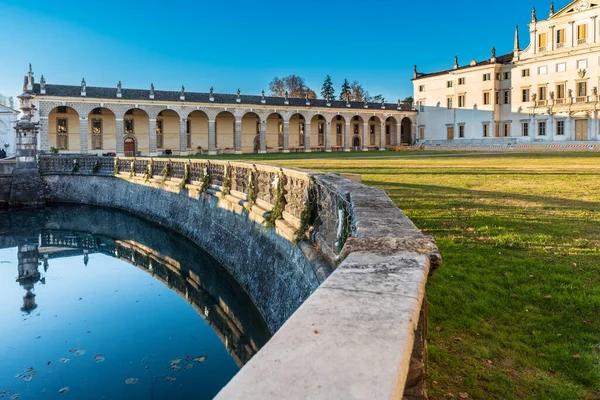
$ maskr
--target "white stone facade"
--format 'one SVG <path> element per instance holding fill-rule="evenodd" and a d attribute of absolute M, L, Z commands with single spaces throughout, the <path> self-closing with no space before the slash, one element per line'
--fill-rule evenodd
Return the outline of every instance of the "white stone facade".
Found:
<path fill-rule="evenodd" d="M 8 157 L 13 157 L 15 154 L 15 136 L 14 124 L 16 123 L 18 115 L 18 111 L 10 108 L 0 104 L 0 147 L 6 151 Z"/>
<path fill-rule="evenodd" d="M 426 74 L 418 73 L 415 66 L 414 87 L 414 98 L 419 110 L 417 137 L 419 141 L 444 142 L 449 140 L 482 143 L 494 141 L 531 141 L 550 142 L 573 141 L 599 141 L 600 137 L 598 120 L 600 72 L 600 6 L 584 0 L 578 0 L 569 4 L 557 12 L 551 6 L 549 18 L 537 21 L 537 13 L 533 9 L 529 26 L 529 46 L 521 51 L 516 30 L 513 53 L 496 57 L 494 49 L 490 59 L 482 62 L 471 61 L 469 65 L 460 67 L 456 59 L 454 68 L 447 71 Z"/>

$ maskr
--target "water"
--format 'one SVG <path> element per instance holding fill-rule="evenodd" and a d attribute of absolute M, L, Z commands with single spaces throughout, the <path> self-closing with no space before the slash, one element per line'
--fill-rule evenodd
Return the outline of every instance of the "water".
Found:
<path fill-rule="evenodd" d="M 178 234 L 124 213 L 103 209 L 80 206 L 55 206 L 39 211 L 0 212 L 0 399 L 192 399 L 212 398 L 270 337 L 266 324 L 246 294 L 211 256 Z"/>

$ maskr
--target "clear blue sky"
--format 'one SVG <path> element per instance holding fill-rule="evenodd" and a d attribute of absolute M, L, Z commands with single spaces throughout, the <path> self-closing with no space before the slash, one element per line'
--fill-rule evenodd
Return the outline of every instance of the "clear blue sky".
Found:
<path fill-rule="evenodd" d="M 207 91 L 213 85 L 216 92 L 234 93 L 239 86 L 243 94 L 259 94 L 274 76 L 301 75 L 318 94 L 325 75 L 331 74 L 337 93 L 344 78 L 359 81 L 373 95 L 382 93 L 389 102 L 412 94 L 412 67 L 416 63 L 423 72 L 451 68 L 455 54 L 463 65 L 474 59 L 488 59 L 492 45 L 496 47 L 499 55 L 512 51 L 515 24 L 519 24 L 522 48 L 529 42 L 527 25 L 534 5 L 539 19 L 547 18 L 550 1 L 528 0 L 507 0 L 501 3 L 480 1 L 358 1 L 354 0 L 254 1 L 137 2 L 106 0 L 101 2 L 0 0 L 0 25 L 4 34 L 0 46 L 0 94 L 19 95 L 28 62 L 32 63 L 36 80 L 43 74 L 49 84 L 79 84 L 83 76 L 89 86 L 115 86 L 120 79 L 124 88 L 146 88 L 153 82 L 157 90 L 178 90 L 183 83 L 188 91 Z M 563 0 L 556 3 L 556 11 L 569 3 Z"/>

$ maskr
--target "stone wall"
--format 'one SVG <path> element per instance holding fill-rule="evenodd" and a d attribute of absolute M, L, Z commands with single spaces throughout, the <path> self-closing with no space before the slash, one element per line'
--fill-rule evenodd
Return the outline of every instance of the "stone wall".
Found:
<path fill-rule="evenodd" d="M 227 268 L 246 289 L 276 334 L 219 394 L 219 398 L 269 399 L 290 398 L 339 398 L 354 399 L 425 398 L 426 350 L 426 310 L 425 287 L 428 275 L 442 262 L 432 238 L 422 234 L 381 189 L 368 187 L 333 174 L 314 174 L 300 170 L 215 161 L 152 159 L 118 159 L 76 156 L 41 156 L 40 165 L 45 181 L 48 201 L 85 203 L 120 208 L 158 222 L 179 231 L 205 248 Z M 273 222 L 270 216 L 280 214 L 281 218 Z M 273 229 L 265 230 L 271 219 Z"/>

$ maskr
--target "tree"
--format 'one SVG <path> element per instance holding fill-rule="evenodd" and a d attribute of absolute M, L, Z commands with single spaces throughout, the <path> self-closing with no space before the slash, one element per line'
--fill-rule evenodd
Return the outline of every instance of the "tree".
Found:
<path fill-rule="evenodd" d="M 414 98 L 412 96 L 408 96 L 403 100 L 401 102 L 402 104 L 411 105 L 414 103 Z"/>
<path fill-rule="evenodd" d="M 374 102 L 381 103 L 379 102 L 385 101 L 385 100 L 382 94 L 379 94 L 372 97 L 371 101 Z"/>
<path fill-rule="evenodd" d="M 295 98 L 304 98 L 308 92 L 310 98 L 316 98 L 315 92 L 308 88 L 303 78 L 295 75 L 289 75 L 289 76 L 282 78 L 275 77 L 268 86 L 272 96 L 284 97 L 286 92 L 288 93 L 288 97 Z"/>
<path fill-rule="evenodd" d="M 344 79 L 341 90 L 339 98 L 341 100 L 345 100 L 346 98 L 346 94 L 350 92 L 350 85 L 347 79 Z"/>
<path fill-rule="evenodd" d="M 327 75 L 323 84 L 321 92 L 321 95 L 323 99 L 328 99 L 332 100 L 335 99 L 335 90 L 330 75 Z"/>
<path fill-rule="evenodd" d="M 317 99 L 317 94 L 312 89 L 308 88 L 306 91 L 307 94 L 309 99 Z"/>
<path fill-rule="evenodd" d="M 365 90 L 359 82 L 355 80 L 350 86 L 351 97 L 350 100 L 353 101 L 360 102 L 369 101 L 370 99 L 369 92 Z"/>

